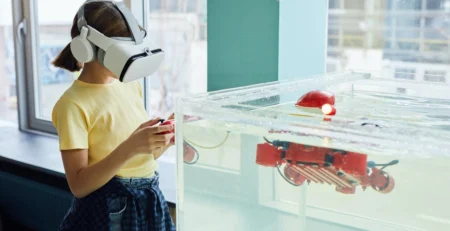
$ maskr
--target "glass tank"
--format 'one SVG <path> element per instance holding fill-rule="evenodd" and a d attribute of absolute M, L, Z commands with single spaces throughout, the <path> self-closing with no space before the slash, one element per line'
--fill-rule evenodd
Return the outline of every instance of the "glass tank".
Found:
<path fill-rule="evenodd" d="M 366 72 L 349 71 L 301 79 L 286 80 L 182 97 L 178 99 L 176 113 L 177 171 L 177 231 L 225 230 L 244 231 L 276 231 L 293 230 L 302 231 L 381 230 L 385 231 L 420 230 L 450 230 L 450 199 L 450 84 L 405 79 L 401 77 L 411 73 Z"/>

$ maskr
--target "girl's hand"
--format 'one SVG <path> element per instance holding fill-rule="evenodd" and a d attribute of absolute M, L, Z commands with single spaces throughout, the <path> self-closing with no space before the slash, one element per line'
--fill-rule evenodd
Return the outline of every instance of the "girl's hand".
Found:
<path fill-rule="evenodd" d="M 160 118 L 156 118 L 142 124 L 140 126 L 136 131 L 131 134 L 129 138 L 124 142 L 129 154 L 133 156 L 137 154 L 147 154 L 160 153 L 164 148 L 170 144 L 170 140 L 175 135 L 172 133 L 164 134 L 160 134 L 160 133 L 169 131 L 173 130 L 173 125 L 153 126 L 160 122 Z"/>
<path fill-rule="evenodd" d="M 130 158 L 138 154 L 154 154 L 155 158 L 163 152 L 173 136 L 173 133 L 163 134 L 157 134 L 159 133 L 173 130 L 173 125 L 161 126 L 153 126 L 159 123 L 159 118 L 144 123 L 113 151 L 108 155 L 97 163 L 90 165 L 88 163 L 88 149 L 64 150 L 62 154 L 64 166 L 69 185 L 72 192 L 77 198 L 83 198 L 101 187 L 111 180 Z"/>
<path fill-rule="evenodd" d="M 174 120 L 174 113 L 172 113 L 168 118 L 168 120 Z"/>
<path fill-rule="evenodd" d="M 168 118 L 168 120 L 174 120 L 174 113 L 172 113 Z M 173 139 L 172 139 L 169 145 L 170 146 L 174 145 L 175 144 L 175 140 Z"/>

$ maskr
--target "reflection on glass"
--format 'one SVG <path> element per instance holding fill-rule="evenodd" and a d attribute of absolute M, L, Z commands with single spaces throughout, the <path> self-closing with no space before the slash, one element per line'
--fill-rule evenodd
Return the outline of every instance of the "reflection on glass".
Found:
<path fill-rule="evenodd" d="M 12 10 L 11 1 L 2 1 L 2 6 L 0 9 L 0 65 L 1 63 L 0 72 L 0 127 L 5 126 L 16 126 L 17 120 L 17 106 L 16 85 L 15 70 L 14 49 L 12 23 Z"/>

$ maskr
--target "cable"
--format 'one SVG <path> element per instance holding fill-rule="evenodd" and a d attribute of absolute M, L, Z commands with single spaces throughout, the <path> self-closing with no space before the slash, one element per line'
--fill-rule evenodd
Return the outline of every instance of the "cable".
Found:
<path fill-rule="evenodd" d="M 289 179 L 285 176 L 285 174 L 281 171 L 280 166 L 282 165 L 278 164 L 277 165 L 277 169 L 282 178 L 287 182 L 292 185 L 297 187 L 301 185 L 299 185 L 294 183 Z M 265 137 L 262 138 L 268 143 L 275 146 L 274 142 L 272 141 L 270 141 Z M 276 141 L 275 143 L 277 143 Z M 285 148 L 284 146 L 283 148 Z"/>
<path fill-rule="evenodd" d="M 299 185 L 294 183 L 290 180 L 281 172 L 280 167 L 282 165 L 277 164 L 277 168 L 279 173 L 285 181 L 292 185 L 297 187 L 301 185 Z"/>
<path fill-rule="evenodd" d="M 226 137 L 225 137 L 223 141 L 222 141 L 217 145 L 209 147 L 203 146 L 193 142 L 193 141 L 190 140 L 185 137 L 184 138 L 185 141 L 191 145 L 194 146 L 205 149 L 214 149 L 219 147 L 223 145 L 227 140 L 229 136 L 230 132 L 228 131 L 227 131 Z"/>
<path fill-rule="evenodd" d="M 207 149 L 214 149 L 219 147 L 223 145 L 227 140 L 229 136 L 230 132 L 231 131 L 227 131 L 226 138 L 225 136 L 224 140 L 217 145 L 210 147 L 203 146 L 196 143 L 190 140 L 185 137 L 183 137 L 185 142 L 189 143 L 192 146 L 196 146 L 200 148 Z M 162 123 L 166 120 L 164 119 L 160 119 L 159 122 Z"/>
<path fill-rule="evenodd" d="M 382 170 L 387 167 L 390 166 L 394 165 L 399 163 L 399 160 L 394 160 L 390 162 L 385 164 L 377 164 L 373 161 L 368 161 L 367 164 L 368 167 L 371 168 L 378 166 L 379 167 L 383 167 L 379 170 Z"/>

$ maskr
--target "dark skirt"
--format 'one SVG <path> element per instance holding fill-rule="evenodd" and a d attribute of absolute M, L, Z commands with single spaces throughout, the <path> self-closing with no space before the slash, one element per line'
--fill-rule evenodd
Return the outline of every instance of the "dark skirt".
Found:
<path fill-rule="evenodd" d="M 164 197 L 159 188 L 159 175 L 157 172 L 152 178 L 120 178 L 116 177 L 96 191 L 85 197 L 80 199 L 74 198 L 72 205 L 64 219 L 60 227 L 60 231 L 78 231 L 82 230 L 109 231 L 176 231 L 175 226 L 170 215 L 169 209 Z"/>

